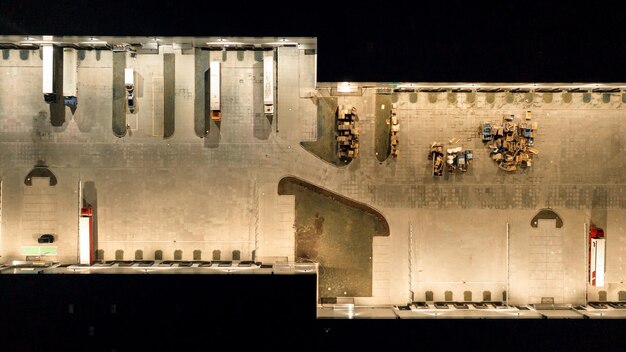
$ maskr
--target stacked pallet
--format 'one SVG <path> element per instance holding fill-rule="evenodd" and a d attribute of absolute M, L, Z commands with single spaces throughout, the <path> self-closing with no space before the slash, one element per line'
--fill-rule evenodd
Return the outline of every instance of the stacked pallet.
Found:
<path fill-rule="evenodd" d="M 471 165 L 473 158 L 473 150 L 465 149 L 460 145 L 458 145 L 458 140 L 450 142 L 451 146 L 445 150 L 445 156 L 444 153 L 444 147 L 442 143 L 434 142 L 431 146 L 429 158 L 433 164 L 433 176 L 442 176 L 444 172 L 444 168 L 448 169 L 448 173 L 453 173 L 457 172 L 464 173 L 468 170 L 468 166 Z"/>
<path fill-rule="evenodd" d="M 393 102 L 392 106 L 390 119 L 391 129 L 390 128 L 391 134 L 390 142 L 391 150 L 391 154 L 394 158 L 398 156 L 398 149 L 399 139 L 398 141 L 399 124 L 397 114 L 397 104 Z"/>
<path fill-rule="evenodd" d="M 430 152 L 429 159 L 431 159 L 433 163 L 433 176 L 442 176 L 444 168 L 444 162 L 443 145 L 435 141 L 431 146 Z"/>
<path fill-rule="evenodd" d="M 358 142 L 359 132 L 356 126 L 357 115 L 356 114 L 356 108 L 351 105 L 340 105 L 337 110 L 336 114 L 337 128 L 336 134 L 337 148 L 337 154 L 340 159 L 352 159 L 358 157 L 359 140 Z"/>
<path fill-rule="evenodd" d="M 538 155 L 538 150 L 533 147 L 537 126 L 537 122 L 531 122 L 531 113 L 527 112 L 524 122 L 517 122 L 514 115 L 505 115 L 502 124 L 491 126 L 491 138 L 487 146 L 491 151 L 491 159 L 498 163 L 499 168 L 509 172 L 517 170 L 518 167 L 525 168 L 531 166 L 534 155 Z M 486 125 L 491 125 L 485 122 L 482 129 L 484 131 Z"/>

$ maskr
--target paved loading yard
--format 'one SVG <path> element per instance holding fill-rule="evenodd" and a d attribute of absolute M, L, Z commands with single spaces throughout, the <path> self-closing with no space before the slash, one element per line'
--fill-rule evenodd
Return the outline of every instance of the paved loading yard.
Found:
<path fill-rule="evenodd" d="M 166 261 L 176 254 L 189 261 L 199 250 L 202 259 L 241 257 L 243 261 L 255 255 L 259 260 L 295 259 L 295 196 L 278 194 L 278 183 L 284 176 L 293 176 L 373 208 L 384 215 L 390 229 L 389 237 L 372 237 L 371 296 L 354 297 L 357 304 L 399 304 L 426 299 L 426 291 L 432 291 L 434 300 L 443 300 L 449 290 L 454 300 L 462 300 L 468 290 L 476 301 L 488 290 L 496 301 L 508 290 L 511 304 L 537 303 L 543 297 L 554 297 L 554 302 L 578 304 L 598 299 L 600 290 L 607 292 L 607 301 L 617 300 L 619 291 L 625 290 L 624 277 L 626 209 L 624 141 L 626 114 L 626 96 L 622 93 L 483 93 L 414 92 L 394 93 L 390 98 L 398 106 L 400 156 L 380 162 L 376 155 L 375 131 L 379 94 L 375 87 L 363 89 L 360 96 L 338 96 L 315 81 L 315 56 L 294 47 L 277 48 L 277 115 L 271 120 L 262 115 L 262 65 L 254 51 L 199 52 L 183 55 L 180 51 L 166 50 L 157 55 L 138 55 L 137 59 L 126 58 L 138 74 L 137 114 L 126 116 L 130 130 L 119 139 L 112 129 L 113 115 L 118 113 L 111 51 L 83 51 L 79 56 L 78 106 L 74 114 L 67 108 L 63 125 L 54 128 L 50 122 L 50 107 L 43 102 L 41 90 L 42 63 L 38 51 L 3 50 L 0 66 L 0 173 L 2 177 L 2 226 L 0 252 L 4 261 L 22 258 L 21 245 L 35 245 L 38 233 L 56 233 L 59 255 L 53 259 L 66 262 L 76 261 L 77 241 L 78 182 L 89 184 L 86 201 L 96 207 L 98 244 L 104 259 L 135 259 L 138 249 L 144 259 L 153 259 L 159 249 Z M 483 121 L 499 121 L 504 114 L 515 114 L 519 119 L 529 109 L 538 125 L 535 146 L 540 152 L 530 169 L 509 174 L 497 168 L 476 132 Z M 300 146 L 319 137 L 317 103 L 354 104 L 359 114 L 360 150 L 358 158 L 340 168 Z M 205 77 L 194 69 L 203 67 L 206 57 L 222 61 L 222 123 L 210 123 L 208 138 L 198 138 L 198 123 L 206 117 L 195 91 Z M 433 178 L 428 154 L 432 141 L 447 141 L 454 136 L 475 153 L 472 167 L 466 173 Z M 593 221 L 605 229 L 607 241 L 606 286 L 600 289 L 586 286 L 584 226 Z M 165 54 L 174 53 L 174 107 L 175 133 L 164 139 L 163 90 Z M 51 188 L 45 180 L 35 180 L 27 187 L 23 179 L 40 159 L 55 173 L 59 184 Z M 537 229 L 530 226 L 531 217 L 548 206 L 562 217 L 564 226 L 557 229 L 551 221 L 541 221 Z"/>

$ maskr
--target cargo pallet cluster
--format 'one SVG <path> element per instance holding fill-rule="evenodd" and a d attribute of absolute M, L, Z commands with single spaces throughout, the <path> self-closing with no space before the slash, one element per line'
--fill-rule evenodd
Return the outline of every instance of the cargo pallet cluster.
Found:
<path fill-rule="evenodd" d="M 350 159 L 354 159 L 358 156 L 359 140 L 359 132 L 356 126 L 357 115 L 355 106 L 349 105 L 340 105 L 337 110 L 336 118 L 337 124 L 336 138 L 337 142 L 337 154 L 339 158 L 346 161 Z"/>
<path fill-rule="evenodd" d="M 491 158 L 498 163 L 499 168 L 509 172 L 517 170 L 518 166 L 522 168 L 530 167 L 534 156 L 538 154 L 538 150 L 533 147 L 537 126 L 537 122 L 531 122 L 531 112 L 527 110 L 524 122 L 517 122 L 514 115 L 506 115 L 504 116 L 502 125 L 493 125 L 487 122 L 482 124 L 482 138 L 483 142 L 488 143 L 487 146 L 491 151 Z"/>
<path fill-rule="evenodd" d="M 438 142 L 434 142 L 431 146 L 429 157 L 432 161 L 433 165 L 433 176 L 442 176 L 445 168 L 450 173 L 460 172 L 462 173 L 466 172 L 473 159 L 473 154 L 472 150 L 464 150 L 462 146 L 458 145 L 451 148 L 446 148 L 444 157 L 444 145 Z M 454 139 L 450 141 L 451 146 L 458 143 L 458 139 Z"/>
<path fill-rule="evenodd" d="M 398 149 L 399 139 L 398 141 L 399 124 L 397 114 L 397 104 L 393 102 L 391 111 L 390 120 L 391 127 L 390 129 L 391 133 L 390 140 L 390 149 L 391 151 L 390 153 L 395 159 L 398 155 Z"/>

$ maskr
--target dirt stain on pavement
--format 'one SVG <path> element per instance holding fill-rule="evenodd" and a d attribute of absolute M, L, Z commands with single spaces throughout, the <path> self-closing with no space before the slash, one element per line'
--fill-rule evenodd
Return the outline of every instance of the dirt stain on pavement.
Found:
<path fill-rule="evenodd" d="M 357 202 L 294 177 L 285 177 L 279 182 L 278 193 L 282 195 L 295 195 L 295 229 L 296 235 L 295 252 L 297 261 L 319 263 L 319 297 L 370 297 L 372 293 L 372 278 L 373 236 L 389 236 L 389 226 L 382 214 L 367 205 Z"/>

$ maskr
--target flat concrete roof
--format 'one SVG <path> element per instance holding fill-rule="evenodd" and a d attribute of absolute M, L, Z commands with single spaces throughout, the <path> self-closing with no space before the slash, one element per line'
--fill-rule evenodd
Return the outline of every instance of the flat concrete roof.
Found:
<path fill-rule="evenodd" d="M 191 47 L 178 45 L 177 38 L 128 37 L 84 38 L 64 37 L 45 41 L 72 48 L 77 42 L 78 105 L 73 109 L 60 103 L 46 104 L 42 91 L 43 62 L 38 50 L 21 48 L 27 38 L 1 37 L 0 79 L 0 139 L 1 213 L 0 254 L 5 263 L 21 259 L 36 249 L 53 262 L 76 263 L 78 250 L 78 216 L 80 207 L 90 205 L 96 209 L 97 260 L 171 259 L 232 260 L 296 263 L 296 237 L 305 226 L 316 227 L 315 217 L 296 221 L 301 198 L 277 193 L 279 181 L 292 176 L 380 213 L 389 225 L 389 236 L 372 236 L 368 255 L 361 258 L 371 271 L 367 294 L 350 296 L 351 281 L 333 280 L 328 288 L 354 299 L 355 306 L 392 306 L 418 300 L 500 300 L 520 306 L 551 300 L 580 306 L 595 300 L 619 301 L 625 290 L 624 243 L 626 220 L 626 183 L 623 135 L 626 100 L 623 83 L 448 83 L 352 82 L 357 88 L 341 91 L 342 82 L 317 82 L 316 38 L 294 38 L 303 45 L 262 45 L 278 38 L 221 38 L 254 45 L 210 50 L 208 42 L 221 37 L 190 38 Z M 538 153 L 531 167 L 510 173 L 500 169 L 478 133 L 483 122 L 499 123 L 512 114 L 522 123 L 529 110 L 538 126 L 534 142 Z M 332 144 L 336 126 L 322 124 L 333 117 L 330 106 L 351 105 L 358 111 L 359 156 L 346 166 L 325 161 L 309 145 L 329 137 Z M 453 140 L 474 153 L 473 162 L 466 172 L 433 177 L 429 151 L 433 141 L 450 145 Z M 588 230 L 592 223 L 602 227 L 607 238 L 605 287 L 588 284 Z M 320 264 L 319 276 L 360 270 L 345 259 L 339 267 L 330 258 L 345 258 L 354 251 L 338 253 L 329 233 L 338 222 L 321 225 L 321 243 L 327 252 L 313 259 Z M 399 157 L 381 160 L 376 152 L 390 107 L 395 107 L 399 124 Z M 221 61 L 221 122 L 209 119 L 207 82 L 210 61 Z M 271 52 L 275 61 L 275 115 L 266 116 L 263 104 L 263 52 Z M 127 111 L 122 69 L 132 67 L 137 75 L 137 112 Z M 554 220 L 530 221 L 545 208 L 558 214 L 564 225 L 556 228 Z M 55 186 L 43 177 L 25 178 L 42 163 L 56 178 Z M 36 241 L 44 233 L 56 235 L 55 244 L 41 244 Z M 452 311 L 442 316 L 474 314 Z M 43 37 L 34 39 L 34 47 L 45 42 Z M 102 43 L 102 50 L 89 50 Z"/>

